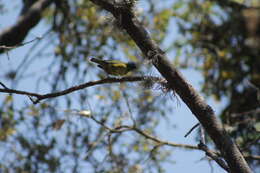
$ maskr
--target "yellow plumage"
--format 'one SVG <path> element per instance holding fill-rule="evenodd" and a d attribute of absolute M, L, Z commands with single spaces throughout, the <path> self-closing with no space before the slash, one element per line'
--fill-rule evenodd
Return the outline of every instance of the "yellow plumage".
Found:
<path fill-rule="evenodd" d="M 92 58 L 91 61 L 97 63 L 99 67 L 105 71 L 107 73 L 111 75 L 120 76 L 126 75 L 128 72 L 133 70 L 137 68 L 136 67 L 135 63 L 126 63 L 121 61 L 115 60 L 102 60 L 94 58 Z"/>

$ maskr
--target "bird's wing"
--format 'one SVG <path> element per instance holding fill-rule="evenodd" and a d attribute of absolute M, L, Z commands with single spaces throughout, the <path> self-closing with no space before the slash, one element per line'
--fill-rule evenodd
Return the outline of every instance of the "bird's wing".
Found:
<path fill-rule="evenodd" d="M 127 64 L 123 62 L 118 60 L 106 60 L 107 63 L 112 64 Z"/>
<path fill-rule="evenodd" d="M 91 61 L 101 65 L 107 65 L 122 64 L 120 65 L 117 66 L 124 66 L 125 68 L 125 65 L 121 65 L 123 64 L 127 64 L 123 62 L 118 60 L 104 60 L 93 58 L 92 57 Z"/>
<path fill-rule="evenodd" d="M 110 63 L 112 64 L 109 64 L 115 68 L 127 68 L 127 64 L 123 63 Z"/>

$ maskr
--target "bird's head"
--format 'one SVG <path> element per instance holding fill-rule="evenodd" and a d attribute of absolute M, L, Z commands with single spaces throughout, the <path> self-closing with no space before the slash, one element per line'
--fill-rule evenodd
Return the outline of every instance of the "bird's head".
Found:
<path fill-rule="evenodd" d="M 129 71 L 131 71 L 137 69 L 137 67 L 136 63 L 130 62 L 128 64 L 127 62 L 127 67 Z"/>

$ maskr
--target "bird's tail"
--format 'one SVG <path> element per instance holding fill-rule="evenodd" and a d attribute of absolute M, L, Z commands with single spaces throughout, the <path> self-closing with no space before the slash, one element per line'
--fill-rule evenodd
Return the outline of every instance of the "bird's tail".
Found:
<path fill-rule="evenodd" d="M 94 58 L 91 58 L 90 61 L 94 62 L 101 65 L 106 64 L 106 62 L 102 60 Z"/>

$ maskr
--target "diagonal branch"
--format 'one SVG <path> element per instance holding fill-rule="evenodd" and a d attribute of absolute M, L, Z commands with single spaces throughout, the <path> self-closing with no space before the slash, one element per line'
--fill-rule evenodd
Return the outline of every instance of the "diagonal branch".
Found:
<path fill-rule="evenodd" d="M 0 34 L 0 46 L 2 46 L 0 49 L 0 53 L 3 53 L 5 49 L 3 48 L 6 47 L 12 47 L 20 44 L 24 39 L 28 33 L 34 26 L 38 24 L 41 19 L 41 16 L 43 12 L 54 0 L 37 0 L 31 7 L 27 9 L 27 11 L 22 12 L 17 21 L 14 25 L 3 30 Z"/>
<path fill-rule="evenodd" d="M 137 46 L 141 49 L 142 53 L 153 62 L 153 64 L 161 74 L 167 81 L 172 90 L 176 92 L 181 98 L 191 111 L 197 118 L 205 129 L 220 151 L 227 163 L 231 172 L 234 173 L 250 173 L 252 172 L 249 167 L 235 143 L 231 139 L 224 129 L 221 123 L 217 118 L 213 110 L 186 80 L 179 71 L 175 68 L 166 60 L 167 58 L 163 52 L 156 43 L 152 40 L 150 36 L 142 24 L 133 13 L 131 9 L 124 6 L 121 7 L 108 2 L 107 0 L 90 0 L 95 4 L 100 6 L 106 10 L 112 13 L 115 18 L 121 23 L 121 26 L 129 35 L 135 42 Z"/>
<path fill-rule="evenodd" d="M 223 160 L 216 154 L 210 150 L 208 148 L 204 143 L 200 142 L 198 145 L 198 148 L 204 151 L 206 154 L 208 156 L 217 162 L 218 164 L 219 165 L 228 172 L 230 172 L 229 168 Z"/>

